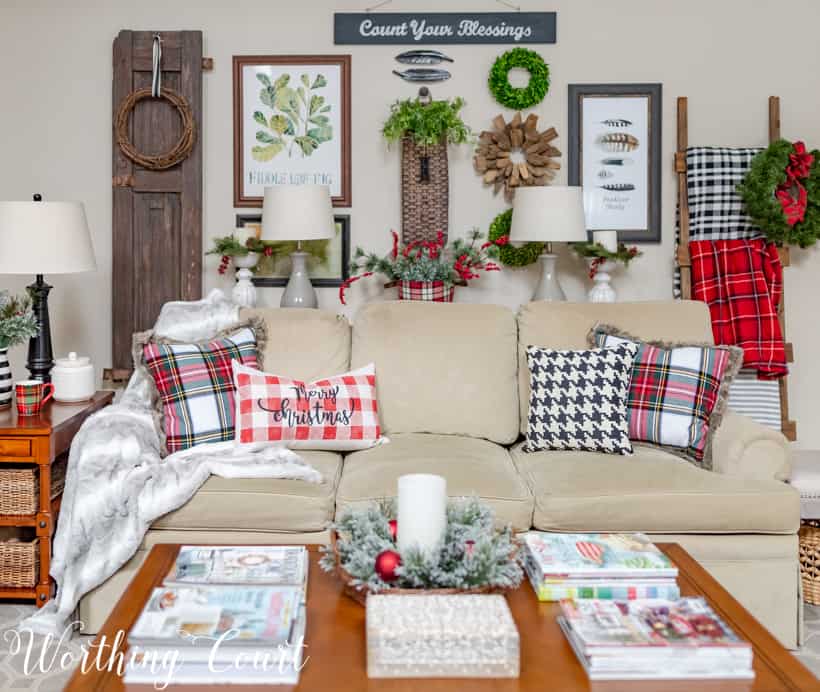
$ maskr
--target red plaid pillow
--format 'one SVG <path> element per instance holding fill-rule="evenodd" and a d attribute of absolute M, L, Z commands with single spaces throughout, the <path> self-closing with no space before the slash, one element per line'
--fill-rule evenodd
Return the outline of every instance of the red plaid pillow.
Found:
<path fill-rule="evenodd" d="M 369 448 L 381 442 L 376 391 L 374 364 L 351 372 L 308 383 L 263 372 L 234 361 L 232 365 L 236 396 L 236 440 L 241 443 L 268 441 L 281 442 L 290 448 L 347 451 Z"/>

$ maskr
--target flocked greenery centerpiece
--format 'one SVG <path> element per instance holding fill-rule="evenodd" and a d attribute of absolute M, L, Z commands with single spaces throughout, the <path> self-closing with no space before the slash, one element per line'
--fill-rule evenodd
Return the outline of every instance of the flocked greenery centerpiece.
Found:
<path fill-rule="evenodd" d="M 480 277 L 479 271 L 499 271 L 499 266 L 492 260 L 498 256 L 499 247 L 506 243 L 506 238 L 495 241 L 480 242 L 482 235 L 478 229 L 471 229 L 466 239 L 457 239 L 447 246 L 442 232 L 438 232 L 436 241 L 416 241 L 402 246 L 397 233 L 392 230 L 393 246 L 387 256 L 381 256 L 357 247 L 350 268 L 350 278 L 343 283 L 339 290 L 340 301 L 345 305 L 345 293 L 352 283 L 362 278 L 376 274 L 384 275 L 390 282 L 406 281 L 417 282 L 441 282 L 449 287 L 458 284 L 466 285 L 470 280 Z"/>
<path fill-rule="evenodd" d="M 445 534 L 439 550 L 428 554 L 415 549 L 404 551 L 396 560 L 392 569 L 387 570 L 380 566 L 385 555 L 396 555 L 396 507 L 394 502 L 386 502 L 366 507 L 346 510 L 332 528 L 337 533 L 334 545 L 324 550 L 320 564 L 325 571 L 337 572 L 344 581 L 349 594 L 361 602 L 367 592 L 381 592 L 411 589 L 417 590 L 498 591 L 516 588 L 521 583 L 523 575 L 517 560 L 517 547 L 510 527 L 496 530 L 492 510 L 475 498 L 462 498 L 448 503 Z"/>
<path fill-rule="evenodd" d="M 23 343 L 27 340 L 37 335 L 39 330 L 36 318 L 32 310 L 31 301 L 28 295 L 15 296 L 6 291 L 0 291 L 0 352 L 12 347 Z"/>
<path fill-rule="evenodd" d="M 459 113 L 464 105 L 464 99 L 456 98 L 452 100 L 438 100 L 427 103 L 414 99 L 396 101 L 391 107 L 390 115 L 382 128 L 382 134 L 389 143 L 395 143 L 407 137 L 411 138 L 416 144 L 430 146 L 444 142 L 455 145 L 471 142 L 473 135 L 471 130 L 462 119 Z"/>

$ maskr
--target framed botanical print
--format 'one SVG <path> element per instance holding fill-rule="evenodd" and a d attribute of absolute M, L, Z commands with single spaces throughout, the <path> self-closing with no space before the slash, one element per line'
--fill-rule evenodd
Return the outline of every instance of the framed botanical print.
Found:
<path fill-rule="evenodd" d="M 234 207 L 261 207 L 264 188 L 277 185 L 320 184 L 329 186 L 334 206 L 346 207 L 351 205 L 351 155 L 350 126 L 351 60 L 349 55 L 313 55 L 309 56 L 233 56 L 234 113 Z"/>
<path fill-rule="evenodd" d="M 645 84 L 569 84 L 569 146 L 568 173 L 569 185 L 583 185 L 585 213 L 588 231 L 616 230 L 621 242 L 661 242 L 661 163 L 662 85 L 658 83 Z"/>
<path fill-rule="evenodd" d="M 339 287 L 349 277 L 350 257 L 350 215 L 334 215 L 336 233 L 333 239 L 308 241 L 302 243 L 302 248 L 311 255 L 306 263 L 313 287 Z M 287 284 L 291 271 L 290 255 L 296 248 L 296 242 L 273 242 L 267 244 L 273 247 L 272 255 L 261 257 L 256 267 L 252 281 L 256 286 L 283 287 Z M 249 235 L 261 236 L 262 216 L 257 214 L 238 214 L 236 218 L 236 226 L 248 229 Z"/>

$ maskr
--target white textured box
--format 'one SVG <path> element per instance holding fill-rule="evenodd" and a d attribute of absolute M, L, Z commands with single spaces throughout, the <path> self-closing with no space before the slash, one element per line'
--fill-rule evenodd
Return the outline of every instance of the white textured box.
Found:
<path fill-rule="evenodd" d="M 446 677 L 517 678 L 520 670 L 520 647 L 519 634 L 505 599 L 502 595 L 376 595 L 368 595 L 366 618 L 368 676 L 373 678 L 396 677 Z"/>

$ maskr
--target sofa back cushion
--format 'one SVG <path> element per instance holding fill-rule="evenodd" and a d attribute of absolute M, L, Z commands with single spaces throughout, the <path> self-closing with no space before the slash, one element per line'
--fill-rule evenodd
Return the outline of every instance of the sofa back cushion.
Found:
<path fill-rule="evenodd" d="M 534 302 L 522 307 L 518 317 L 519 339 L 519 375 L 520 431 L 526 433 L 530 386 L 526 358 L 526 348 L 531 345 L 556 349 L 587 349 L 587 335 L 594 325 L 601 322 L 614 326 L 643 340 L 713 344 L 713 338 L 709 310 L 706 304 L 694 301 L 673 301 L 623 303 L 574 303 Z"/>
<path fill-rule="evenodd" d="M 501 306 L 398 301 L 371 304 L 362 309 L 355 318 L 353 331 L 352 366 L 356 368 L 374 362 L 383 434 L 404 433 L 453 434 L 485 439 L 502 444 L 509 444 L 517 438 L 519 425 L 516 352 L 517 330 L 514 314 Z"/>
<path fill-rule="evenodd" d="M 267 335 L 265 343 L 260 345 L 260 369 L 303 381 L 310 381 L 345 372 L 350 369 L 350 356 L 351 334 L 350 324 L 345 317 L 329 311 L 310 309 L 288 308 L 242 308 L 239 319 L 256 316 L 264 319 Z"/>

